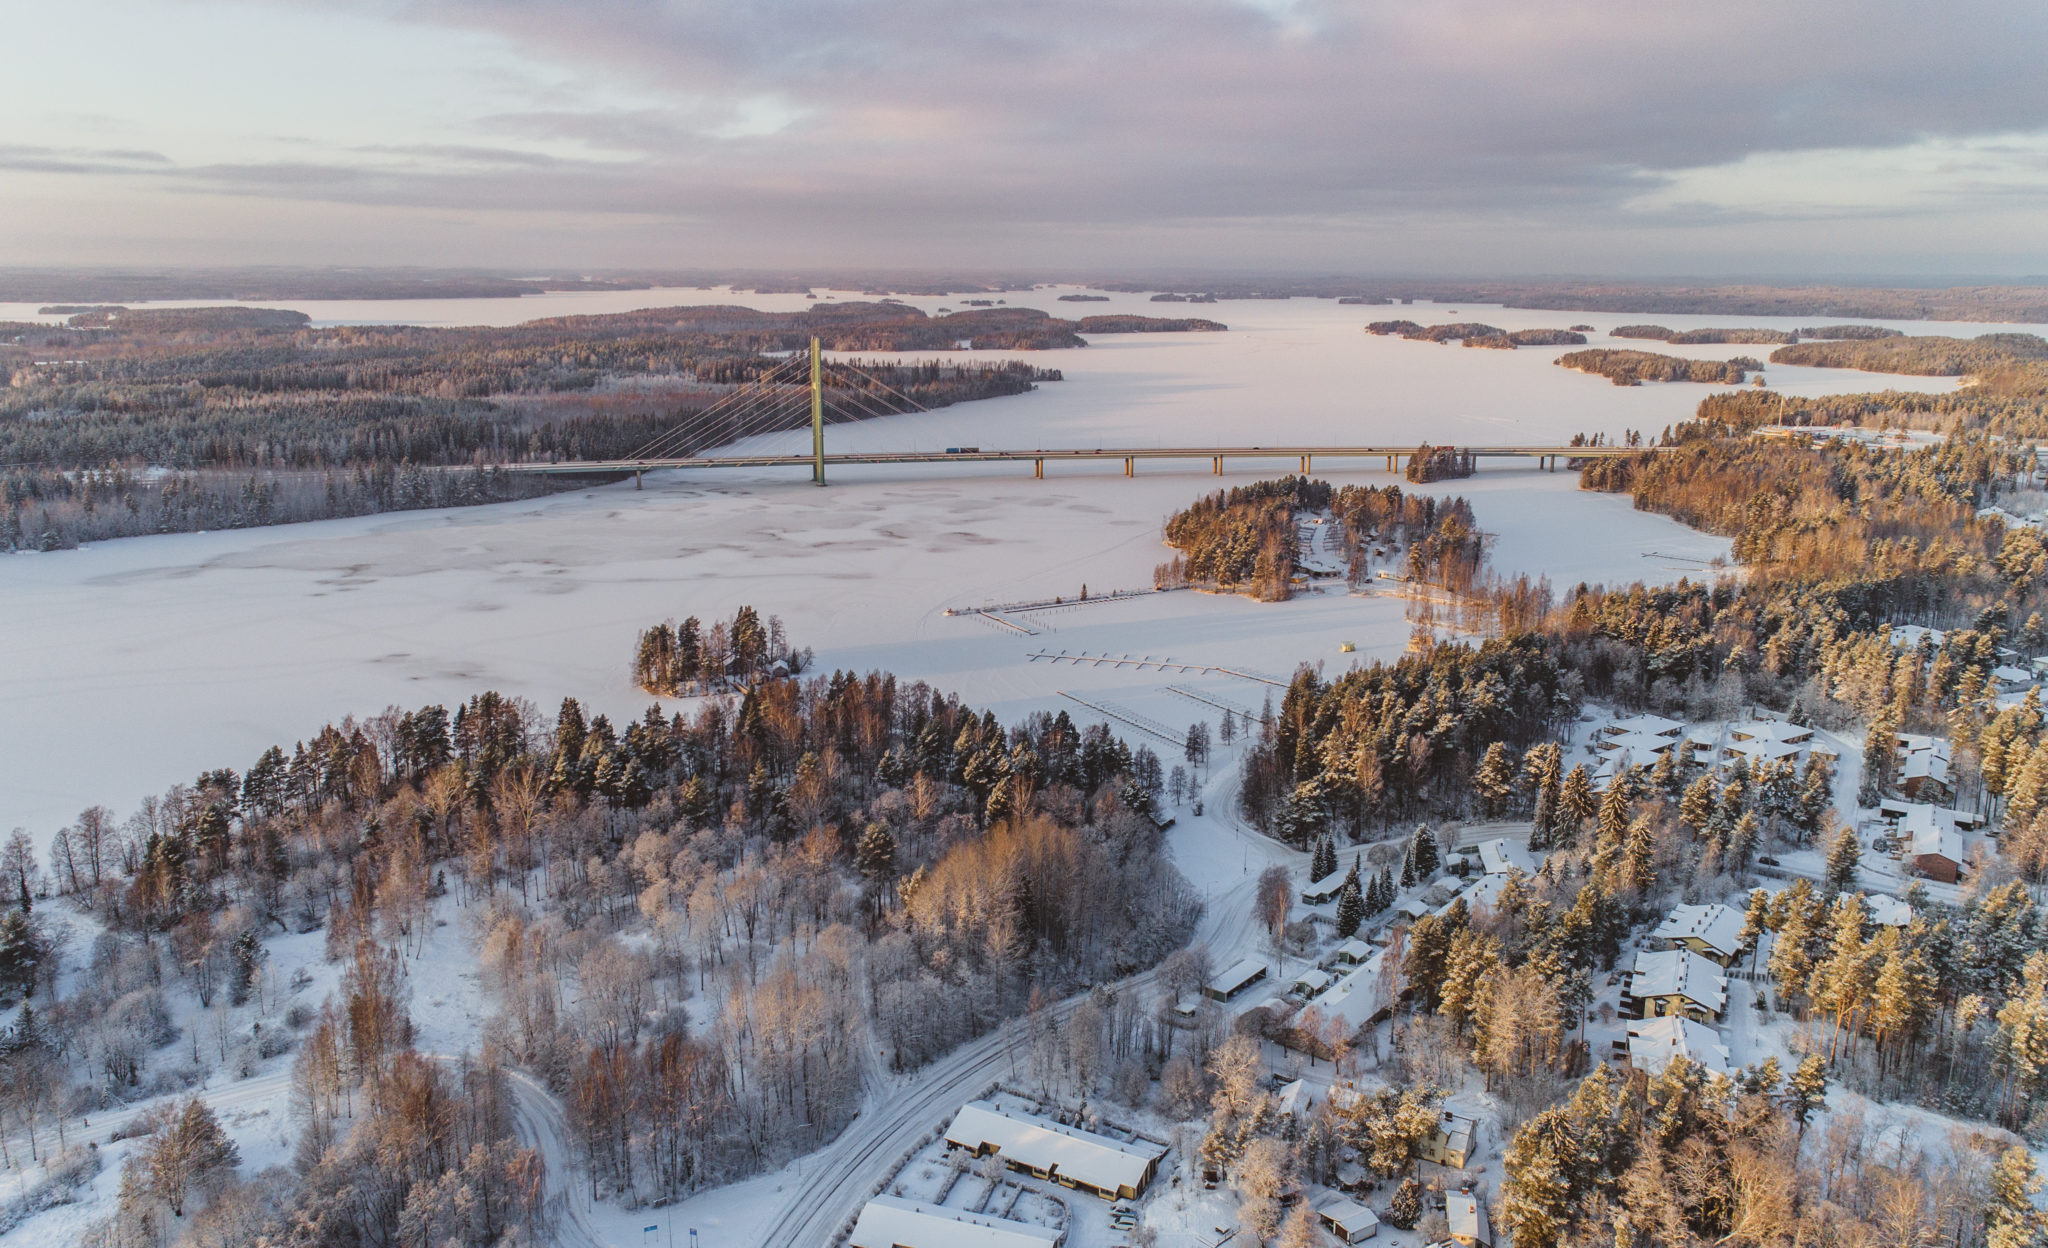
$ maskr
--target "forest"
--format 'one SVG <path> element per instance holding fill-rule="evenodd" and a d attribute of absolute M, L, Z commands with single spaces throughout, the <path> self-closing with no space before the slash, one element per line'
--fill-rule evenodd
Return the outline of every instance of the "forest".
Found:
<path fill-rule="evenodd" d="M 198 1102 L 139 1128 L 151 1141 L 127 1163 L 118 1213 L 87 1240 L 111 1248 L 196 1234 L 200 1243 L 487 1245 L 539 1240 L 543 1160 L 514 1139 L 509 1067 L 561 1097 L 597 1190 L 631 1208 L 749 1175 L 831 1138 L 861 1105 L 860 1035 L 871 1035 L 891 1065 L 910 1070 L 1045 1000 L 1149 967 L 1187 941 L 1202 904 L 1162 854 L 1160 760 L 1149 750 L 1044 713 L 1007 728 L 940 692 L 881 673 L 797 677 L 751 662 L 754 649 L 786 652 L 779 625 L 746 608 L 707 632 L 727 639 L 749 677 L 681 712 L 616 725 L 567 699 L 553 715 L 497 694 L 341 722 L 147 801 L 125 821 L 96 806 L 58 834 L 45 867 L 23 833 L 0 856 L 9 902 L 0 930 L 0 995 L 29 1004 L 1 1052 L 0 1127 L 33 1132 L 95 1107 L 109 1087 L 127 1096 L 189 1087 L 217 1054 L 231 1069 L 290 1052 L 297 1155 L 293 1167 L 241 1176 L 210 1110 Z M 488 1008 L 477 1052 L 461 1057 L 420 1051 L 407 1007 L 420 960 L 448 922 L 475 944 Z M 340 978 L 324 1005 L 298 997 L 274 1029 L 230 1030 L 207 1016 L 298 993 L 267 971 L 266 940 L 316 932 Z M 50 929 L 49 897 L 66 897 L 101 929 L 79 988 L 56 997 L 64 949 Z M 167 1002 L 174 988 L 201 1003 L 183 1035 Z"/>
<path fill-rule="evenodd" d="M 0 365 L 11 377 L 0 397 L 0 550 L 62 548 L 118 536 L 233 527 L 496 501 L 574 486 L 574 481 L 524 480 L 492 469 L 503 463 L 623 457 L 771 369 L 830 323 L 857 339 L 867 316 L 883 318 L 877 340 L 898 349 L 894 333 L 914 334 L 922 314 L 896 305 L 862 304 L 778 317 L 742 309 L 678 309 L 655 315 L 536 322 L 509 328 L 306 327 L 302 314 L 231 308 L 81 312 L 67 326 L 0 326 Z M 853 418 L 1024 392 L 1061 375 L 1017 361 L 951 364 L 934 361 L 827 363 L 824 382 L 834 416 Z M 679 450 L 687 454 L 731 438 L 739 427 L 713 419 Z M 1044 315 L 1017 309 L 1019 323 L 1044 324 Z"/>
<path fill-rule="evenodd" d="M 1889 336 L 1798 343 L 1780 348 L 1771 355 L 1772 362 L 1819 367 L 1849 368 L 1886 373 L 1944 376 L 1985 373 L 2018 363 L 2048 360 L 2048 340 L 2026 333 L 1990 333 L 1967 339 L 1935 335 Z"/>

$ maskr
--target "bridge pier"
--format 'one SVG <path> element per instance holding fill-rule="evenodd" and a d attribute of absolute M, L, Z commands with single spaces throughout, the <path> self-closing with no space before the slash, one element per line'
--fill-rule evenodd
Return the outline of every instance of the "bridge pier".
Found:
<path fill-rule="evenodd" d="M 1213 458 L 1213 469 L 1214 475 L 1219 476 L 1223 475 L 1223 457 L 1219 455 Z"/>
<path fill-rule="evenodd" d="M 1301 475 L 1306 476 L 1312 474 L 1312 456 L 1304 454 L 1301 458 Z"/>
<path fill-rule="evenodd" d="M 642 480 L 643 473 L 637 469 L 635 472 L 636 491 L 640 491 L 643 487 Z"/>
<path fill-rule="evenodd" d="M 1035 479 L 1043 480 L 1044 475 L 1044 461 L 1041 457 L 1034 461 L 1035 469 Z"/>
<path fill-rule="evenodd" d="M 1128 478 L 1134 478 L 1135 474 L 1135 457 L 1125 457 L 1124 462 L 1124 475 Z"/>

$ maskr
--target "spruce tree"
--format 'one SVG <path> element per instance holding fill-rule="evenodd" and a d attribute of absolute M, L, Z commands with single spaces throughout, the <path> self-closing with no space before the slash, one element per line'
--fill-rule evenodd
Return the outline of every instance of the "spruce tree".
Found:
<path fill-rule="evenodd" d="M 1354 938 L 1366 915 L 1366 908 L 1356 874 L 1346 880 L 1339 897 L 1336 912 L 1336 929 L 1339 936 L 1346 939 Z"/>
<path fill-rule="evenodd" d="M 1438 844 L 1434 834 L 1424 825 L 1418 825 L 1411 844 L 1411 850 L 1417 881 L 1426 881 L 1439 869 L 1440 863 Z"/>
<path fill-rule="evenodd" d="M 882 880 L 894 875 L 897 849 L 896 841 L 885 823 L 871 821 L 863 831 L 856 850 L 856 866 L 860 873 L 869 880 Z"/>
<path fill-rule="evenodd" d="M 1417 881 L 1414 846 L 1412 840 L 1404 853 L 1400 882 L 1402 889 L 1413 887 Z"/>
<path fill-rule="evenodd" d="M 1573 766 L 1561 783 L 1559 805 L 1563 818 L 1562 835 L 1553 837 L 1554 843 L 1569 844 L 1579 829 L 1597 811 L 1598 799 L 1591 786 L 1591 776 L 1584 764 Z"/>
<path fill-rule="evenodd" d="M 1854 887 L 1862 851 L 1853 826 L 1845 824 L 1837 832 L 1830 844 L 1826 860 L 1825 883 L 1830 893 L 1843 893 Z"/>
<path fill-rule="evenodd" d="M 1896 779 L 1899 719 L 1896 708 L 1888 704 L 1874 720 L 1865 738 L 1862 774 L 1858 800 L 1865 806 L 1875 806 L 1890 792 Z"/>

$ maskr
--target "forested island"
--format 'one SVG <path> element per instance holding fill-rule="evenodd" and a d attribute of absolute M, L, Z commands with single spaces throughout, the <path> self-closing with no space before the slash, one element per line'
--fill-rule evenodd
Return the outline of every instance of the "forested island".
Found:
<path fill-rule="evenodd" d="M 1246 594 L 1264 601 L 1283 601 L 1291 596 L 1301 555 L 1297 536 L 1303 519 L 1328 522 L 1349 583 L 1356 586 L 1372 578 L 1374 559 L 1414 580 L 1460 590 L 1472 584 L 1484 561 L 1484 541 L 1465 499 L 1403 493 L 1399 486 L 1334 486 L 1324 481 L 1292 476 L 1217 492 L 1170 516 L 1163 537 L 1179 554 L 1155 570 L 1155 584 L 1166 589 L 1193 586 Z"/>
<path fill-rule="evenodd" d="M 1407 339 L 1443 343 L 1456 340 L 1466 347 L 1511 349 L 1522 346 L 1583 345 L 1588 340 L 1577 330 L 1535 329 L 1508 331 L 1484 323 L 1464 322 L 1425 326 L 1410 320 L 1391 320 L 1368 323 L 1366 332 L 1378 336 L 1399 336 Z"/>
<path fill-rule="evenodd" d="M 896 303 L 847 303 L 784 314 L 725 307 L 656 309 L 619 315 L 544 319 L 509 328 L 310 327 L 303 313 L 234 307 L 162 309 L 84 306 L 63 325 L 0 324 L 0 363 L 11 383 L 0 397 L 0 550 L 59 549 L 110 537 L 271 524 L 405 509 L 485 503 L 573 487 L 573 483 L 497 472 L 508 463 L 623 457 L 773 369 L 817 335 L 832 350 L 1036 349 L 1085 345 L 1081 333 L 1218 331 L 1215 321 L 1123 316 L 1060 320 L 1034 309 L 994 308 L 935 317 Z M 1027 391 L 1061 374 L 1017 361 L 952 364 L 828 361 L 824 381 L 833 408 L 884 414 Z M 707 421 L 676 454 L 718 445 L 742 431 L 731 421 Z"/>
<path fill-rule="evenodd" d="M 1660 382 L 1678 381 L 1711 384 L 1742 384 L 1751 372 L 1762 371 L 1762 363 L 1750 357 L 1738 357 L 1725 361 L 1697 360 L 1627 349 L 1597 348 L 1567 353 L 1554 362 L 1561 367 L 1607 377 L 1616 385 L 1631 386 L 1647 381 Z"/>

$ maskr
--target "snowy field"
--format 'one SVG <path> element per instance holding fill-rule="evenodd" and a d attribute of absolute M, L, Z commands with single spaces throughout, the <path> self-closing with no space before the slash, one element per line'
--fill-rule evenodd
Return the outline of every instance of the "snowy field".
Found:
<path fill-rule="evenodd" d="M 140 797 L 218 765 L 244 769 L 266 746 L 307 737 L 329 718 L 459 699 L 489 687 L 550 709 L 571 694 L 618 718 L 646 707 L 625 676 L 635 632 L 665 617 L 729 615 L 742 602 L 779 615 L 822 668 L 886 669 L 954 691 L 1004 718 L 1055 706 L 1094 719 L 1062 691 L 1180 728 L 1219 712 L 1167 689 L 1169 683 L 1255 708 L 1269 686 L 1232 676 L 1197 682 L 1157 670 L 1032 660 L 1033 651 L 1084 651 L 1232 666 L 1282 680 L 1302 661 L 1342 667 L 1399 653 L 1409 632 L 1393 593 L 1315 595 L 1277 606 L 1186 592 L 1032 617 L 1034 637 L 946 608 L 1150 585 L 1163 517 L 1205 491 L 1294 470 L 1285 461 L 1232 463 L 1220 482 L 1200 464 L 1139 464 L 1139 477 L 1050 465 L 1044 482 L 1002 465 L 876 468 L 837 474 L 830 490 L 775 472 L 684 473 L 501 506 L 112 542 L 77 551 L 0 558 L 0 592 L 9 643 L 0 656 L 0 827 L 27 826 L 42 839 L 94 802 L 126 814 Z M 1230 333 L 1099 337 L 1086 349 L 1015 354 L 1066 375 L 1033 393 L 831 430 L 835 449 L 1160 445 L 1191 442 L 1533 442 L 1662 427 L 1688 416 L 1709 387 L 1681 384 L 1623 388 L 1549 364 L 1562 348 L 1479 351 L 1365 335 L 1372 318 L 1479 319 L 1507 328 L 1588 323 L 1599 329 L 1642 318 L 1459 307 L 1351 307 L 1321 299 L 1154 305 L 1141 295 L 1062 305 L 1050 290 L 1004 297 L 1069 316 L 1125 311 L 1220 318 Z M 1500 572 L 1546 574 L 1556 586 L 1700 576 L 1728 545 L 1523 464 L 1487 464 L 1475 479 L 1422 488 L 1470 496 Z M 686 289 L 414 304 L 293 304 L 323 321 L 511 322 L 546 315 L 718 300 L 792 309 L 806 300 Z M 1909 386 L 1947 390 L 1954 380 L 1771 368 L 1772 385 L 1803 394 Z M 1316 475 L 1385 484 L 1387 472 L 1330 461 Z M 1789 319 L 1665 317 L 1666 325 L 1798 323 Z M 1722 358 L 1748 348 L 1667 348 Z M 918 298 L 925 308 L 963 307 L 959 299 Z"/>

